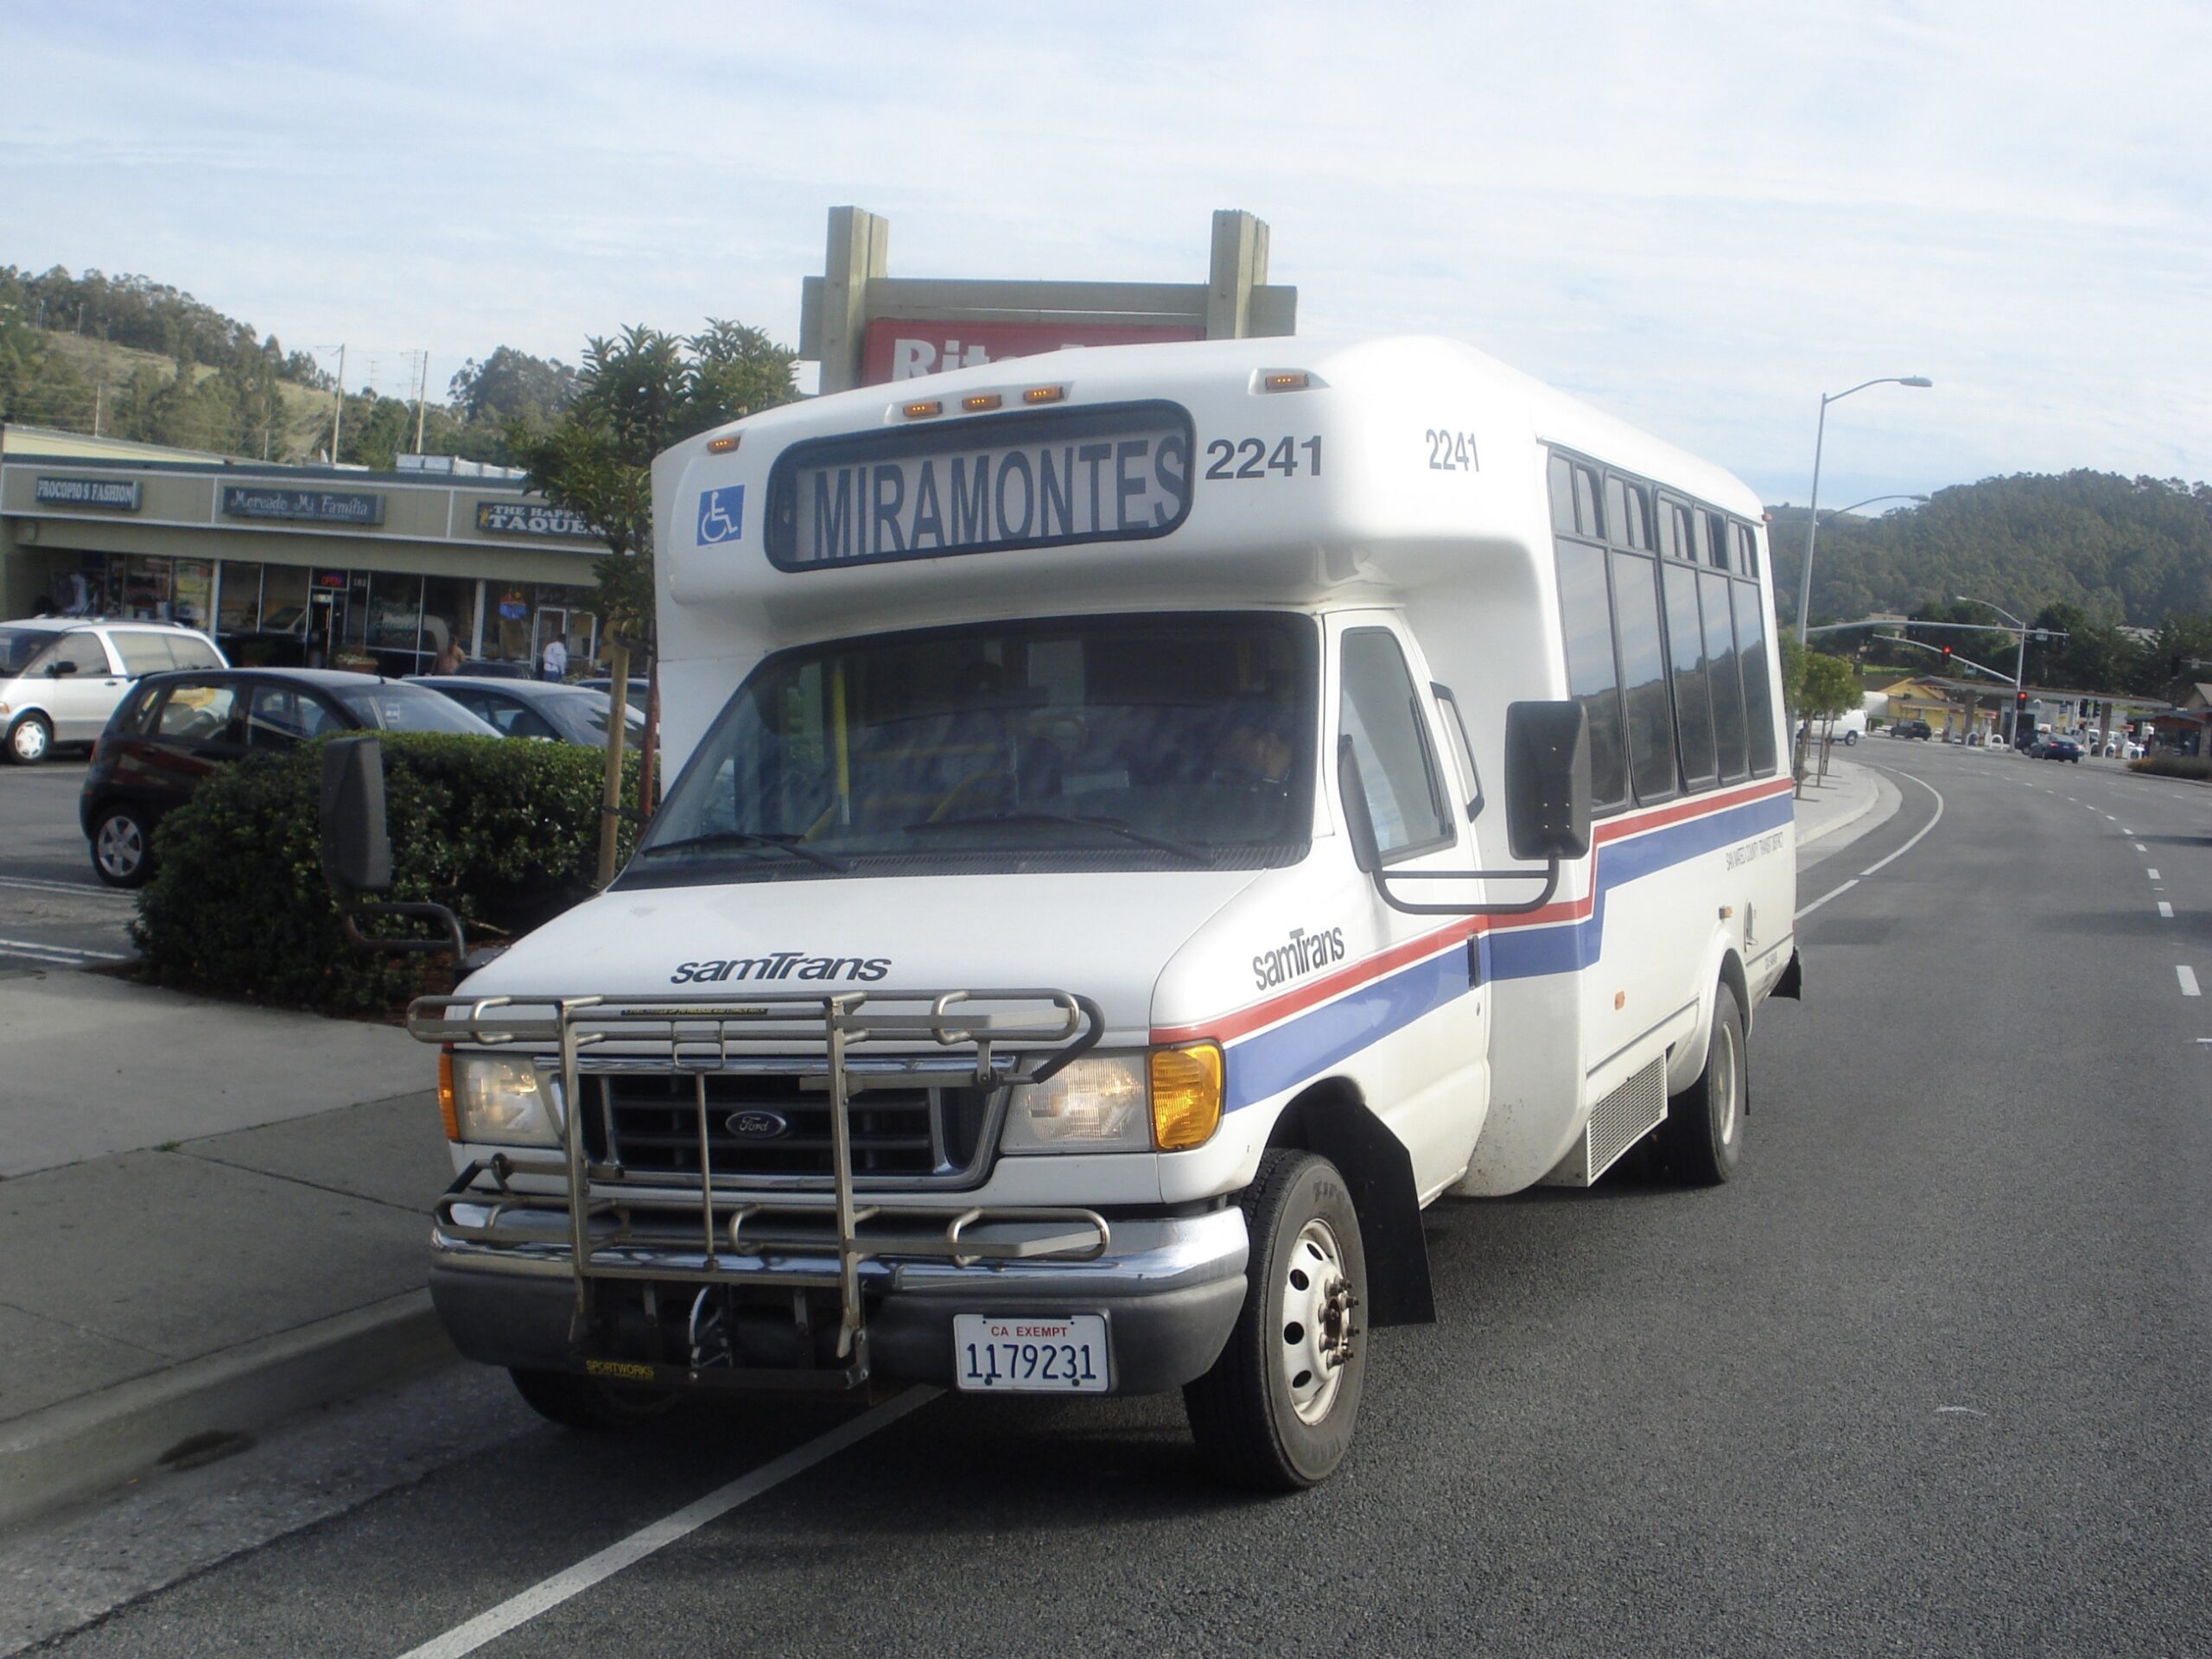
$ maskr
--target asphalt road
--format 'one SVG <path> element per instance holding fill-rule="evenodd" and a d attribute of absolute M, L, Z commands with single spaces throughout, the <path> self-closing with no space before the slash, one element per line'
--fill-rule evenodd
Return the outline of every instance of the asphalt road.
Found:
<path fill-rule="evenodd" d="M 34 766 L 0 766 L 0 972 L 34 967 L 79 966 L 128 958 L 137 954 L 126 931 L 136 909 L 133 896 L 101 886 L 91 867 L 86 840 L 78 821 L 78 800 L 87 764 L 80 754 Z"/>
<path fill-rule="evenodd" d="M 1434 1211 L 1429 1229 L 1442 1323 L 1376 1338 L 1358 1446 L 1334 1481 L 1297 1498 L 1252 1501 L 1200 1484 L 1173 1399 L 1081 1406 L 910 1395 L 855 1442 L 769 1485 L 779 1457 L 856 1419 L 855 1408 L 760 1402 L 595 1440 L 529 1425 L 480 1373 L 444 1380 L 449 1412 L 397 1412 L 346 1455 L 406 1465 L 408 1482 L 144 1598 L 55 1645 L 65 1655 L 572 1653 L 1118 1653 L 1185 1651 L 2176 1656 L 2211 1645 L 2212 1235 L 2203 1201 L 2212 1136 L 2212 1019 L 2190 975 L 2212 979 L 2212 790 L 1974 751 L 1878 742 L 1853 757 L 1891 771 L 1905 805 L 1881 829 L 1808 864 L 1801 893 L 1808 1001 L 1763 1007 L 1750 1046 L 1754 1101 L 1740 1178 L 1712 1192 L 1628 1181 Z M 658 1550 L 577 1566 L 717 1491 L 714 1515 Z M 553 1586 L 478 1648 L 469 1622 L 552 1580 Z M 82 1570 L 118 1548 L 93 1519 L 80 1529 Z"/>

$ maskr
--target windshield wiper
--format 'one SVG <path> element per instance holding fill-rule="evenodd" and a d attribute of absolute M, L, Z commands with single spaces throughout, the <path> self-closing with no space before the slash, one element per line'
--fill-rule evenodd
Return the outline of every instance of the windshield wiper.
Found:
<path fill-rule="evenodd" d="M 839 874 L 850 873 L 850 863 L 798 843 L 797 836 L 787 834 L 772 834 L 730 830 L 709 832 L 657 843 L 639 849 L 640 857 L 715 845 L 757 847 L 786 853 Z"/>
<path fill-rule="evenodd" d="M 1216 861 L 1212 854 L 1188 842 L 1140 830 L 1118 819 L 1103 816 L 1064 814 L 1043 811 L 1020 811 L 963 816 L 922 821 L 903 826 L 907 833 L 994 825 L 1054 825 L 1103 829 L 1132 842 L 1151 847 L 1199 864 L 1211 866 Z"/>

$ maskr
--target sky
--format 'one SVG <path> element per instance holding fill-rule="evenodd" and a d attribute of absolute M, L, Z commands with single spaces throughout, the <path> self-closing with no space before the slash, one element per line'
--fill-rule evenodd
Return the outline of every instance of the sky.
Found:
<path fill-rule="evenodd" d="M 348 345 L 346 384 L 401 392 L 426 351 L 432 391 L 499 344 L 575 363 L 587 339 L 639 321 L 678 332 L 733 317 L 796 345 L 801 279 L 821 270 L 828 209 L 852 203 L 888 218 L 893 276 L 1204 282 L 1213 209 L 1248 209 L 1271 226 L 1271 281 L 1296 286 L 1301 335 L 1448 334 L 1733 470 L 1771 504 L 1807 499 L 1822 397 L 1878 377 L 1929 376 L 1929 391 L 1878 385 L 1827 408 L 1822 505 L 2075 467 L 2200 481 L 2212 476 L 2212 4 L 2204 0 L 1869 0 L 1847 7 L 1694 0 L 1302 3 L 744 3 L 365 0 L 360 4 L 0 0 L 0 264 L 149 275 L 327 361 Z"/>

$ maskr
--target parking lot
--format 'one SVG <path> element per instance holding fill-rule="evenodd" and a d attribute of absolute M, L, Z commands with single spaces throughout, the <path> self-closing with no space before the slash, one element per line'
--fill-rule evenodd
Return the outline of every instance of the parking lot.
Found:
<path fill-rule="evenodd" d="M 92 966 L 136 956 L 127 929 L 135 912 L 133 896 L 103 887 L 94 874 L 77 815 L 77 800 L 86 767 L 81 752 L 35 766 L 11 766 L 0 771 L 0 972 L 28 966 Z"/>

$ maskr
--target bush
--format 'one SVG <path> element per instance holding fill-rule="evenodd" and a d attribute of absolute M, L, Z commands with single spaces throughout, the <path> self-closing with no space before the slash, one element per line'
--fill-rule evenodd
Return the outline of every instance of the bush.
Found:
<path fill-rule="evenodd" d="M 335 901 L 321 874 L 318 825 L 321 745 L 309 743 L 281 756 L 251 757 L 207 778 L 190 802 L 162 820 L 155 835 L 156 876 L 141 894 L 134 933 L 154 982 L 335 1014 L 395 1013 L 413 995 L 448 988 L 454 967 L 444 954 L 372 952 L 345 940 Z M 441 902 L 461 913 L 473 943 L 494 941 L 535 927 L 589 894 L 596 862 L 604 754 L 579 746 L 448 735 L 385 734 L 385 791 L 394 868 L 392 900 Z M 383 921 L 362 931 L 391 937 L 435 937 L 432 928 Z M 635 798 L 635 753 L 626 756 L 626 796 Z M 624 824 L 620 849 L 626 856 L 633 832 Z"/>
<path fill-rule="evenodd" d="M 2128 762 L 2128 770 L 2153 775 L 2208 781 L 2212 781 L 2212 758 L 2183 755 L 2154 755 Z"/>

